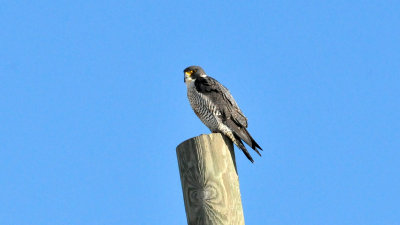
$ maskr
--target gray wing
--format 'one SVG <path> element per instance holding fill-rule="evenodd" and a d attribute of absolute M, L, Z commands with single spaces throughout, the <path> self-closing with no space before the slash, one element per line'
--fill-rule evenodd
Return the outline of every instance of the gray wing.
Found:
<path fill-rule="evenodd" d="M 210 77 L 206 77 L 202 78 L 197 78 L 195 82 L 196 90 L 210 98 L 219 108 L 225 118 L 222 119 L 228 120 L 231 119 L 241 127 L 247 128 L 248 126 L 247 118 L 246 118 L 234 99 L 228 89 L 221 84 L 216 80 Z"/>
<path fill-rule="evenodd" d="M 250 161 L 253 161 L 250 155 L 245 147 L 241 141 L 242 140 L 246 143 L 261 156 L 260 152 L 257 149 L 263 150 L 255 141 L 247 130 L 247 118 L 245 117 L 230 93 L 224 86 L 214 79 L 210 77 L 202 77 L 196 79 L 195 84 L 196 90 L 209 98 L 214 104 L 221 113 L 219 116 L 226 125 L 230 128 L 237 139 L 239 139 L 238 147 L 243 150 L 244 154 L 248 157 Z"/>

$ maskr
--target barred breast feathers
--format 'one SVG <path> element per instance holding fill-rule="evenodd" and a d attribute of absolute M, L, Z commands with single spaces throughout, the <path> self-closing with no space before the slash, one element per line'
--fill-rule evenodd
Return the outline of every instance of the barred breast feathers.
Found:
<path fill-rule="evenodd" d="M 243 141 L 251 147 L 257 154 L 261 155 L 258 150 L 262 150 L 247 130 L 248 124 L 247 119 L 232 96 L 229 90 L 212 77 L 207 76 L 203 69 L 198 66 L 189 66 L 184 71 L 185 78 L 184 78 L 187 88 L 187 93 L 191 107 L 202 122 L 213 132 L 219 132 L 225 135 L 231 139 L 233 143 L 239 147 L 250 161 L 254 161 L 242 142 Z"/>

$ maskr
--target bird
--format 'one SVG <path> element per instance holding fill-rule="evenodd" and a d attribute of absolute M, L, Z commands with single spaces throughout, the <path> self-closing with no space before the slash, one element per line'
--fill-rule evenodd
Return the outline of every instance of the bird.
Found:
<path fill-rule="evenodd" d="M 187 96 L 193 110 L 199 119 L 209 128 L 212 133 L 221 133 L 229 138 L 237 147 L 241 149 L 247 158 L 254 164 L 254 160 L 244 145 L 243 141 L 248 145 L 261 157 L 259 150 L 263 150 L 262 149 L 253 138 L 247 130 L 248 124 L 247 119 L 232 96 L 228 89 L 215 79 L 207 75 L 201 66 L 190 66 L 184 69 L 184 79 L 187 89 Z"/>

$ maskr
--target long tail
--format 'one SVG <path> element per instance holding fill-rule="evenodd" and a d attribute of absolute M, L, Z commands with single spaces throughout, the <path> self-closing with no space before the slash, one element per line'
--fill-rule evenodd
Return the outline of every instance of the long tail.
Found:
<path fill-rule="evenodd" d="M 240 138 L 236 135 L 234 135 L 236 139 L 236 141 L 234 142 L 243 152 L 248 159 L 253 163 L 254 163 L 254 161 L 252 157 L 247 150 Z M 259 153 L 257 150 L 256 151 Z"/>
<path fill-rule="evenodd" d="M 240 138 L 234 132 L 230 131 L 227 131 L 222 133 L 227 136 L 234 144 L 240 148 L 248 159 L 253 163 L 255 162 L 249 153 L 246 148 L 243 144 Z"/>
<path fill-rule="evenodd" d="M 252 162 L 254 162 L 254 161 L 244 145 L 243 144 L 242 140 L 247 144 L 260 156 L 261 156 L 260 152 L 257 150 L 262 150 L 262 149 L 252 137 L 249 133 L 246 128 L 236 123 L 232 120 L 226 120 L 226 124 L 227 126 L 230 130 L 229 132 L 225 131 L 225 135 L 229 137 L 233 142 L 236 145 L 241 149 L 248 159 Z"/>
<path fill-rule="evenodd" d="M 261 150 L 263 150 L 262 149 L 253 138 L 247 130 L 246 128 L 240 128 L 240 130 L 237 134 L 240 138 L 254 150 L 261 156 L 257 148 Z"/>
<path fill-rule="evenodd" d="M 241 127 L 237 125 L 234 121 L 227 121 L 227 125 L 231 128 L 236 137 L 239 137 L 236 139 L 242 140 L 247 144 L 255 151 L 261 156 L 260 152 L 257 149 L 262 150 L 262 149 L 258 144 L 252 137 L 245 127 Z M 239 145 L 238 146 L 239 148 Z"/>

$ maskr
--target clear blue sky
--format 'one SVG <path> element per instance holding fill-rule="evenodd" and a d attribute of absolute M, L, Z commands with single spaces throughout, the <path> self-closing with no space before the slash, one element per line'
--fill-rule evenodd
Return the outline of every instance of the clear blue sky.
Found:
<path fill-rule="evenodd" d="M 215 2 L 158 1 L 0 1 L 0 225 L 68 225 L 185 224 L 186 220 L 175 151 L 177 145 L 187 139 L 209 131 L 197 118 L 188 104 L 182 71 L 187 65 L 202 65 L 206 72 L 228 87 L 249 119 L 249 131 L 264 149 L 262 158 L 253 153 L 256 163 L 252 164 L 236 149 L 244 213 L 247 224 L 302 224 L 353 224 L 400 225 L 400 3 L 396 1 L 280 1 Z"/>

